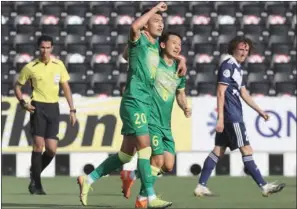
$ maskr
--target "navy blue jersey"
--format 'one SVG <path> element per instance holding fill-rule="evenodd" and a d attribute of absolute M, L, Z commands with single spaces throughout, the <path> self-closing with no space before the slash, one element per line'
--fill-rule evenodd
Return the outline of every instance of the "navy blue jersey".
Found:
<path fill-rule="evenodd" d="M 224 116 L 224 122 L 231 122 L 233 123 L 238 122 L 243 122 L 242 105 L 241 106 L 240 95 L 240 89 L 244 86 L 243 81 L 243 70 L 240 64 L 236 61 L 234 57 L 231 57 L 223 62 L 220 67 L 218 74 L 218 83 L 220 83 L 228 85 L 227 89 L 225 93 Z"/>

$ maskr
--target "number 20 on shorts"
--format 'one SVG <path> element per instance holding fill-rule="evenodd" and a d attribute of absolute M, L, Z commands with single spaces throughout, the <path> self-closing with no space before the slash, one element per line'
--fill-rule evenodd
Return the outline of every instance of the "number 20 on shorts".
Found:
<path fill-rule="evenodd" d="M 135 113 L 134 116 L 136 117 L 135 122 L 136 125 L 140 125 L 148 123 L 147 122 L 146 115 L 143 113 Z"/>

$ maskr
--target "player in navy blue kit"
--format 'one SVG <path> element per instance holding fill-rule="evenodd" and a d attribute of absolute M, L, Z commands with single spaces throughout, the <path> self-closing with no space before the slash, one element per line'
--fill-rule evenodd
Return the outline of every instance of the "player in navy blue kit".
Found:
<path fill-rule="evenodd" d="M 194 192 L 195 196 L 209 196 L 213 194 L 206 186 L 208 180 L 219 159 L 223 156 L 227 147 L 232 151 L 239 148 L 242 155 L 242 159 L 245 167 L 254 180 L 260 188 L 263 196 L 267 197 L 270 194 L 281 191 L 286 186 L 283 184 L 267 183 L 263 178 L 253 159 L 253 151 L 248 139 L 243 119 L 242 107 L 240 97 L 266 121 L 270 118 L 253 100 L 246 89 L 243 80 L 243 70 L 241 65 L 246 59 L 252 48 L 252 43 L 249 39 L 242 37 L 236 37 L 229 43 L 228 52 L 232 56 L 221 64 L 218 74 L 217 95 L 217 99 L 218 119 L 216 127 L 215 146 L 213 150 L 205 160 L 198 184 Z"/>

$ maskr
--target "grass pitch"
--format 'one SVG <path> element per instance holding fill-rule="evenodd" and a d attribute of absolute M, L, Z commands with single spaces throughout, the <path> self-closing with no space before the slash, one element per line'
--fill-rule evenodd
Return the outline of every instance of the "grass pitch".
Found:
<path fill-rule="evenodd" d="M 166 176 L 158 179 L 155 187 L 157 192 L 164 199 L 173 201 L 173 205 L 171 208 L 243 208 L 247 209 L 250 208 L 296 208 L 296 179 L 277 176 L 266 178 L 269 181 L 278 180 L 287 184 L 287 185 L 281 193 L 275 194 L 267 198 L 262 197 L 259 189 L 250 177 L 237 177 L 219 176 L 211 178 L 208 185 L 211 190 L 216 194 L 214 197 L 206 197 L 200 198 L 194 197 L 193 192 L 197 182 L 197 177 L 170 177 Z M 131 198 L 127 200 L 121 196 L 121 182 L 119 176 L 112 176 L 103 178 L 99 181 L 93 184 L 94 191 L 89 193 L 88 206 L 84 207 L 80 205 L 79 198 L 79 190 L 75 178 L 65 177 L 43 178 L 43 186 L 48 195 L 40 196 L 30 195 L 27 189 L 28 185 L 28 179 L 3 176 L 2 179 L 2 209 L 23 209 L 48 208 L 54 209 L 103 208 L 134 208 L 134 204 L 135 198 L 139 190 L 139 181 L 133 186 Z"/>

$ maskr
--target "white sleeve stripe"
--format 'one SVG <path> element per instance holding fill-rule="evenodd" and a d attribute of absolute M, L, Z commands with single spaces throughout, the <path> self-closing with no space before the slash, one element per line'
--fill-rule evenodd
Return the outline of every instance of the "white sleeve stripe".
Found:
<path fill-rule="evenodd" d="M 220 83 L 224 84 L 229 85 L 229 83 L 221 82 L 217 82 Z"/>

